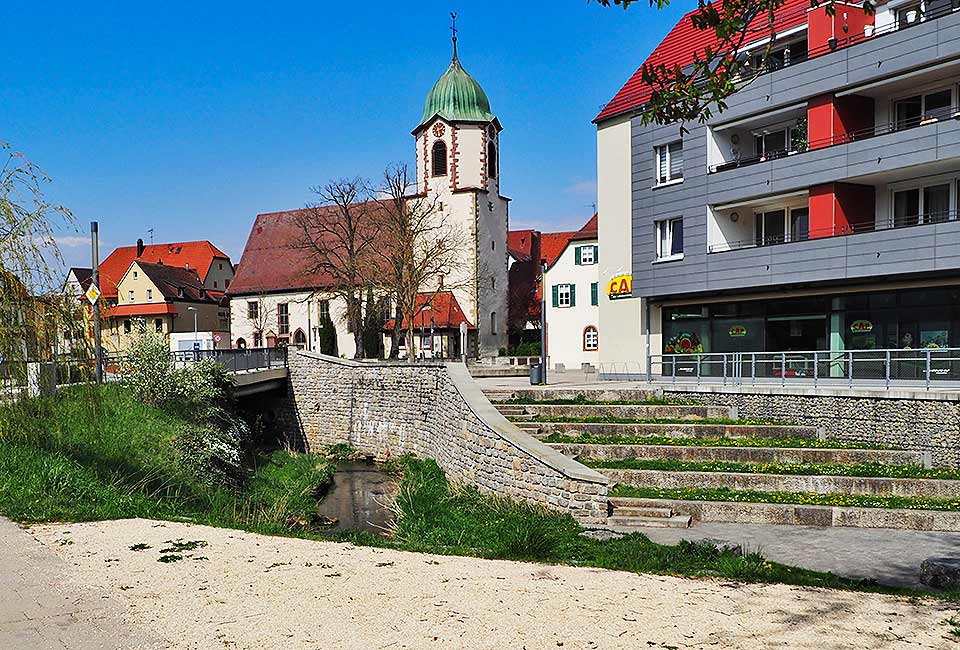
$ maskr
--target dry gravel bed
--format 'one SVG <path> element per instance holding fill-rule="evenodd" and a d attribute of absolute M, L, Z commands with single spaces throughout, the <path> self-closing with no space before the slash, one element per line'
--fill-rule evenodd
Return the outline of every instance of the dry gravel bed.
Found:
<path fill-rule="evenodd" d="M 950 637 L 945 621 L 958 611 L 940 602 L 778 585 L 751 585 L 580 568 L 428 555 L 274 537 L 170 522 L 120 521 L 31 527 L 31 534 L 66 562 L 65 579 L 85 589 L 98 591 L 120 607 L 127 625 L 145 628 L 167 640 L 170 648 L 199 649 L 438 648 L 597 649 L 778 648 L 825 650 L 835 648 L 960 648 Z M 207 542 L 205 546 L 180 553 L 180 561 L 160 563 L 161 550 L 175 540 Z M 134 545 L 149 545 L 146 550 L 129 550 Z"/>

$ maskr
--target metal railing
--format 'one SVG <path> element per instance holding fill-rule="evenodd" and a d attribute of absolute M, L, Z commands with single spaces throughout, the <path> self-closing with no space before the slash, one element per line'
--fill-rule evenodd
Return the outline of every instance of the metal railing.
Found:
<path fill-rule="evenodd" d="M 242 372 L 287 367 L 288 361 L 288 349 L 285 347 L 273 348 L 227 349 L 175 351 L 171 355 L 175 363 L 190 363 L 208 359 L 213 360 L 223 365 L 227 372 Z"/>
<path fill-rule="evenodd" d="M 887 134 L 908 130 L 953 119 L 960 120 L 960 104 L 926 111 L 922 116 L 885 123 L 809 141 L 804 145 L 792 147 L 788 150 L 778 150 L 756 155 L 739 157 L 735 159 L 709 166 L 707 171 L 711 174 L 805 153 L 838 145 L 856 142 Z"/>
<path fill-rule="evenodd" d="M 889 229 L 896 229 L 949 222 L 960 219 L 960 211 L 946 210 L 922 214 L 895 216 L 878 220 L 874 217 L 869 221 L 822 229 L 810 229 L 774 236 L 755 237 L 750 239 L 731 241 L 708 246 L 708 253 L 717 253 L 750 248 L 764 247 L 810 240 L 852 235 Z"/>
<path fill-rule="evenodd" d="M 826 351 L 748 352 L 649 355 L 644 379 L 649 382 L 739 385 L 819 385 L 878 386 L 888 388 L 896 386 L 932 387 L 960 386 L 960 348 L 928 348 L 913 349 L 836 350 Z M 640 377 L 622 377 L 615 367 L 600 368 L 602 379 Z"/>

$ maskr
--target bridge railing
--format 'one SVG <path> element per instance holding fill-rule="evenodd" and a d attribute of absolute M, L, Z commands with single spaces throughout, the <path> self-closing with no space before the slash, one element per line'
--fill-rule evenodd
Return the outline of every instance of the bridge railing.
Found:
<path fill-rule="evenodd" d="M 250 349 L 191 350 L 173 352 L 172 357 L 176 363 L 190 363 L 209 359 L 221 364 L 229 372 L 243 372 L 276 368 L 283 368 L 287 367 L 288 353 L 287 348 L 252 348 Z"/>

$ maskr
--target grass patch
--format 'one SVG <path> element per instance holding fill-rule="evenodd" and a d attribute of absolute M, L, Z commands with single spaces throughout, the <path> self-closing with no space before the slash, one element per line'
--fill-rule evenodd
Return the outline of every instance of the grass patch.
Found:
<path fill-rule="evenodd" d="M 609 460 L 589 459 L 580 459 L 582 463 L 595 468 L 650 470 L 680 472 L 720 472 L 789 475 L 812 475 L 835 476 L 960 480 L 960 471 L 940 468 L 927 469 L 916 465 L 891 465 L 873 462 L 850 464 L 801 464 L 747 463 L 720 461 L 693 461 L 648 459 L 613 459 Z"/>
<path fill-rule="evenodd" d="M 101 387 L 83 386 L 61 391 L 57 396 L 0 406 L 0 512 L 20 522 L 81 521 L 129 518 L 175 519 L 268 533 L 288 533 L 287 517 L 303 516 L 316 508 L 311 495 L 332 478 L 333 464 L 319 457 L 279 452 L 253 459 L 244 484 L 236 490 L 206 482 L 180 460 L 176 450 L 179 437 L 189 435 L 193 423 L 154 407 L 145 405 L 115 384 Z"/>
<path fill-rule="evenodd" d="M 797 426 L 770 421 L 756 420 L 740 420 L 716 418 L 699 418 L 695 419 L 673 418 L 628 418 L 608 416 L 568 416 L 534 415 L 529 417 L 513 420 L 519 422 L 570 423 L 605 424 L 638 424 L 667 425 L 724 425 L 747 426 Z"/>
<path fill-rule="evenodd" d="M 699 406 L 703 405 L 690 401 L 672 400 L 651 396 L 642 400 L 605 401 L 588 399 L 581 394 L 574 398 L 562 399 L 537 399 L 530 397 L 522 396 L 500 401 L 493 401 L 494 404 L 515 405 L 624 405 Z"/>
<path fill-rule="evenodd" d="M 790 448 L 849 449 L 858 449 L 881 450 L 886 448 L 879 445 L 857 443 L 811 438 L 788 437 L 782 438 L 767 438 L 751 437 L 743 438 L 721 437 L 691 438 L 687 437 L 598 435 L 588 434 L 572 435 L 560 433 L 553 433 L 541 440 L 547 443 L 570 444 L 676 446 L 723 447 Z"/>
<path fill-rule="evenodd" d="M 608 493 L 612 497 L 627 497 L 631 498 L 742 502 L 755 503 L 772 503 L 850 507 L 925 510 L 960 511 L 960 499 L 935 499 L 931 498 L 871 495 L 824 494 L 797 492 L 772 492 L 752 490 L 734 490 L 726 488 L 663 488 L 617 485 Z"/>

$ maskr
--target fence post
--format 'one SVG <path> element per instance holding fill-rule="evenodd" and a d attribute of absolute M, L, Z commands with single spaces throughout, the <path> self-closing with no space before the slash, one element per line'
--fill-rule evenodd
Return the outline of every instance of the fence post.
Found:
<path fill-rule="evenodd" d="M 926 348 L 925 352 L 926 360 L 926 390 L 929 390 L 930 386 L 931 372 L 931 352 L 930 348 Z"/>
<path fill-rule="evenodd" d="M 723 374 L 723 385 L 727 385 L 727 374 L 728 376 L 727 367 L 727 356 L 724 352 L 722 356 Z"/>
<path fill-rule="evenodd" d="M 752 358 L 751 365 L 751 385 L 756 385 L 756 352 L 751 353 Z"/>
<path fill-rule="evenodd" d="M 699 355 L 697 355 L 697 374 L 696 372 L 697 379 L 697 383 L 698 387 L 700 385 L 701 371 L 701 365 L 702 357 Z"/>
<path fill-rule="evenodd" d="M 888 390 L 890 386 L 891 370 L 891 355 L 889 350 L 885 350 L 885 379 L 886 387 Z"/>
<path fill-rule="evenodd" d="M 819 366 L 818 359 L 818 352 L 814 350 L 814 387 L 816 387 L 818 382 L 818 370 Z"/>
<path fill-rule="evenodd" d="M 852 352 L 848 352 L 847 356 L 848 358 L 848 383 L 849 387 L 852 387 L 853 381 L 853 370 L 854 358 Z"/>
<path fill-rule="evenodd" d="M 647 356 L 647 382 L 652 384 L 652 366 L 653 360 L 652 362 L 653 357 L 650 353 Z"/>
<path fill-rule="evenodd" d="M 785 358 L 785 352 L 781 352 L 781 385 L 784 386 L 785 384 L 786 373 Z"/>

